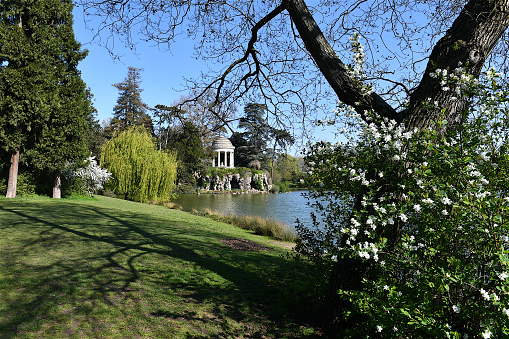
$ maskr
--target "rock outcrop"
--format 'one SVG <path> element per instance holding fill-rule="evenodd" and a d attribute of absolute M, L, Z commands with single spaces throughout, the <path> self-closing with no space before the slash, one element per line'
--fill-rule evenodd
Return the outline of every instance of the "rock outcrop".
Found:
<path fill-rule="evenodd" d="M 224 191 L 239 190 L 248 191 L 252 190 L 267 191 L 272 187 L 272 185 L 267 173 L 257 174 L 259 173 L 252 173 L 248 171 L 243 174 L 226 174 L 221 177 L 215 174 L 205 176 L 201 178 L 201 190 Z"/>

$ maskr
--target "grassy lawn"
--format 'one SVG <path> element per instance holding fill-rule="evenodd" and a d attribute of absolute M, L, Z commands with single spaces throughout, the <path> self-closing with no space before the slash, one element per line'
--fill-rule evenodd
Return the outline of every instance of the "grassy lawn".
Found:
<path fill-rule="evenodd" d="M 314 315 L 310 294 L 314 289 L 309 269 L 305 264 L 286 259 L 287 248 L 274 241 L 213 220 L 162 207 L 100 197 L 88 200 L 54 200 L 43 198 L 0 199 L 0 338 L 294 338 L 311 338 L 319 335 L 312 326 Z M 267 251 L 245 251 L 233 249 L 219 241 L 226 238 L 243 238 L 271 248 Z"/>

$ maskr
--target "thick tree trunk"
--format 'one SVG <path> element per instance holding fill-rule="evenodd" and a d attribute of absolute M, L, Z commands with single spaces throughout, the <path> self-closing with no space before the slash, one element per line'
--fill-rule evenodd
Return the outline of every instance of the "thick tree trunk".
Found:
<path fill-rule="evenodd" d="M 402 113 L 396 112 L 391 106 L 375 93 L 364 95 L 361 84 L 349 76 L 347 69 L 327 41 L 306 5 L 304 0 L 283 0 L 283 5 L 290 15 L 309 53 L 337 95 L 339 100 L 354 107 L 362 116 L 365 110 L 371 109 L 382 116 L 400 121 L 404 119 L 409 126 L 416 127 L 425 127 L 439 118 L 440 110 L 431 111 L 424 109 L 422 103 L 426 100 L 436 101 L 449 112 L 447 119 L 460 123 L 461 111 L 467 106 L 467 100 L 454 100 L 455 93 L 443 91 L 438 79 L 433 79 L 428 75 L 436 68 L 445 69 L 451 71 L 458 67 L 459 61 L 464 65 L 468 64 L 468 73 L 478 78 L 485 62 L 502 36 L 509 26 L 509 0 L 471 0 L 467 4 L 446 34 L 437 44 L 432 51 L 427 68 L 419 85 L 413 92 L 410 98 L 410 107 Z"/>
<path fill-rule="evenodd" d="M 502 36 L 509 26 L 509 0 L 470 0 L 446 34 L 433 49 L 427 68 L 419 85 L 411 95 L 409 108 L 399 114 L 377 94 L 364 95 L 360 83 L 350 78 L 347 69 L 326 40 L 303 0 L 283 0 L 283 5 L 290 15 L 309 53 L 337 95 L 339 100 L 354 107 L 362 117 L 364 110 L 372 109 L 381 116 L 405 122 L 406 126 L 421 128 L 430 126 L 432 122 L 441 118 L 457 124 L 461 124 L 462 111 L 467 107 L 468 99 L 454 99 L 455 93 L 443 91 L 439 80 L 430 77 L 430 73 L 437 68 L 446 69 L 451 73 L 461 63 L 467 65 L 467 72 L 477 78 L 485 62 Z M 331 337 L 341 338 L 344 330 L 359 328 L 364 319 L 352 322 L 344 321 L 344 311 L 352 311 L 348 301 L 337 294 L 338 289 L 355 290 L 360 288 L 362 279 L 373 273 L 371 269 L 356 259 L 339 261 L 335 266 L 329 282 L 329 289 L 325 301 L 324 326 Z M 427 100 L 435 101 L 448 112 L 448 116 L 440 117 L 441 111 L 425 109 L 422 103 Z"/>
<path fill-rule="evenodd" d="M 354 107 L 359 114 L 364 115 L 364 111 L 372 109 L 382 115 L 394 119 L 398 119 L 398 113 L 378 95 L 375 92 L 365 96 L 362 84 L 358 81 L 351 78 L 346 67 L 339 58 L 326 39 L 311 13 L 306 5 L 304 0 L 287 0 L 282 2 L 288 12 L 304 43 L 306 48 L 324 76 L 337 95 L 339 100 Z"/>
<path fill-rule="evenodd" d="M 487 59 L 509 26 L 509 0 L 470 0 L 461 12 L 443 38 L 435 45 L 429 58 L 426 70 L 420 83 L 410 97 L 410 107 L 403 113 L 407 126 L 420 128 L 429 126 L 430 122 L 445 119 L 452 123 L 461 124 L 462 112 L 468 105 L 467 99 L 455 99 L 456 94 L 443 90 L 439 79 L 430 78 L 430 74 L 436 69 L 446 69 L 450 74 L 459 64 L 468 65 L 465 70 L 471 75 L 478 78 Z M 431 110 L 423 108 L 422 103 L 428 99 L 439 104 L 447 112 L 447 116 L 441 117 L 441 110 Z"/>
<path fill-rule="evenodd" d="M 19 161 L 20 154 L 19 147 L 16 152 L 11 155 L 11 160 L 10 164 L 8 181 L 7 188 L 6 197 L 9 198 L 15 198 L 16 196 L 17 182 L 18 173 Z"/>
<path fill-rule="evenodd" d="M 59 170 L 55 170 L 54 173 L 54 181 L 53 192 L 52 197 L 57 199 L 61 198 L 61 171 Z"/>

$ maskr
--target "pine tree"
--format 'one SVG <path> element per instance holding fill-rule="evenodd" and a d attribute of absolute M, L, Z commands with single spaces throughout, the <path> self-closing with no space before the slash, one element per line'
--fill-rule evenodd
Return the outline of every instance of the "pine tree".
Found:
<path fill-rule="evenodd" d="M 2 0 L 0 4 L 0 87 L 0 143 L 11 156 L 7 193 L 6 197 L 15 197 L 19 161 L 21 152 L 27 151 L 26 163 L 34 163 L 38 167 L 55 171 L 57 188 L 59 180 L 59 170 L 63 163 L 73 160 L 82 156 L 83 147 L 79 137 L 82 131 L 84 118 L 88 111 L 88 101 L 85 94 L 85 86 L 80 77 L 77 64 L 86 56 L 86 52 L 80 51 L 80 44 L 75 41 L 72 25 L 72 2 L 68 0 Z M 59 197 L 58 188 L 54 196 Z"/>
<path fill-rule="evenodd" d="M 115 132 L 122 131 L 132 126 L 143 126 L 149 133 L 153 133 L 153 125 L 152 120 L 147 113 L 148 106 L 142 101 L 141 96 L 142 89 L 140 88 L 141 80 L 141 69 L 133 67 L 128 67 L 128 74 L 124 81 L 113 85 L 115 87 L 119 90 L 119 96 L 116 104 L 113 109 L 113 118 L 112 118 L 109 126 L 105 129 L 105 133 L 111 138 Z"/>

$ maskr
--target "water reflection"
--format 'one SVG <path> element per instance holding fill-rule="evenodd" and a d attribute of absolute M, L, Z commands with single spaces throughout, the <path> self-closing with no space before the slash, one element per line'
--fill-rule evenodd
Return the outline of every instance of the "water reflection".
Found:
<path fill-rule="evenodd" d="M 311 213 L 314 209 L 307 204 L 308 200 L 302 195 L 308 191 L 294 191 L 289 193 L 273 194 L 221 194 L 181 195 L 175 202 L 183 207 L 187 211 L 195 209 L 201 212 L 208 208 L 219 212 L 223 214 L 246 215 L 260 216 L 266 218 L 273 218 L 289 225 L 294 226 L 296 222 L 297 218 L 306 225 L 311 225 Z"/>

